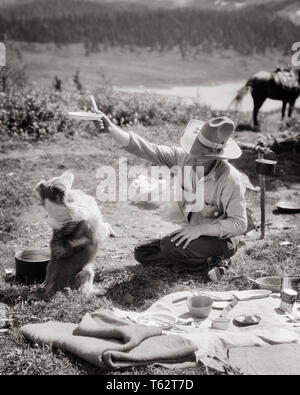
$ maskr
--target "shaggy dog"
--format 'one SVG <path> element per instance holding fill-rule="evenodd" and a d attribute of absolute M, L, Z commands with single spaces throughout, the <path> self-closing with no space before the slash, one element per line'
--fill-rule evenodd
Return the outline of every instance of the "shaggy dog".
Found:
<path fill-rule="evenodd" d="M 92 262 L 96 255 L 99 245 L 109 236 L 115 236 L 111 226 L 103 220 L 102 215 L 98 207 L 95 199 L 79 190 L 72 189 L 74 178 L 72 172 L 66 172 L 60 177 L 53 178 L 47 182 L 43 180 L 39 182 L 36 189 L 42 204 L 48 213 L 53 230 L 53 234 L 50 245 L 51 253 L 51 259 L 47 269 L 45 291 L 45 296 L 50 296 L 56 292 L 65 288 L 78 289 L 83 293 L 89 295 L 95 294 L 99 296 L 106 294 L 103 289 L 96 290 L 93 285 L 94 271 Z"/>

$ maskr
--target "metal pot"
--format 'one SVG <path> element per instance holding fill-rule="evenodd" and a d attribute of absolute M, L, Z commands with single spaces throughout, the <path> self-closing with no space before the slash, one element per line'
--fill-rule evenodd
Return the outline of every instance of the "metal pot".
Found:
<path fill-rule="evenodd" d="M 41 283 L 45 281 L 47 266 L 50 260 L 50 251 L 47 249 L 24 249 L 19 251 L 15 254 L 16 276 L 16 281 L 22 283 L 26 284 Z"/>

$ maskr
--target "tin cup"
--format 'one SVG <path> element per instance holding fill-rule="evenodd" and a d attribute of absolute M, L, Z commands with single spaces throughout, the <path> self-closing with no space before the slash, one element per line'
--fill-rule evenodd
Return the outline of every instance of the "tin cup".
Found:
<path fill-rule="evenodd" d="M 281 293 L 281 301 L 279 309 L 284 312 L 286 312 L 292 314 L 297 298 L 297 292 L 292 289 L 283 289 Z"/>
<path fill-rule="evenodd" d="M 212 309 L 213 305 L 213 299 L 207 296 L 203 295 L 196 295 L 198 296 L 194 296 L 187 299 L 187 305 L 191 314 L 196 317 L 201 318 L 207 318 L 209 315 Z"/>

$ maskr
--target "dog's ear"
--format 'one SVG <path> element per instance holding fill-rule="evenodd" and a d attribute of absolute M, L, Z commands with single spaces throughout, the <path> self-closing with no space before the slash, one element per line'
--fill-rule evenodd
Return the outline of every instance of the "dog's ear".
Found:
<path fill-rule="evenodd" d="M 44 200 L 44 196 L 45 186 L 46 181 L 45 180 L 41 180 L 36 186 L 35 190 L 36 192 L 37 197 L 41 200 L 41 201 L 43 205 Z"/>
<path fill-rule="evenodd" d="M 60 178 L 64 185 L 65 185 L 66 189 L 71 189 L 74 181 L 74 176 L 72 172 L 68 171 L 65 171 Z"/>
<path fill-rule="evenodd" d="M 46 182 L 45 180 L 41 180 L 41 181 L 37 183 L 35 190 L 38 192 L 40 192 L 43 188 Z"/>

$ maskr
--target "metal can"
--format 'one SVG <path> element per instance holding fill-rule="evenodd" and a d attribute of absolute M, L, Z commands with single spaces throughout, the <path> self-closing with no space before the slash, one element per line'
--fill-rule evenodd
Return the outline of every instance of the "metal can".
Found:
<path fill-rule="evenodd" d="M 292 314 L 297 298 L 297 292 L 291 289 L 283 289 L 281 293 L 281 303 L 279 309 L 284 312 L 286 312 Z"/>

